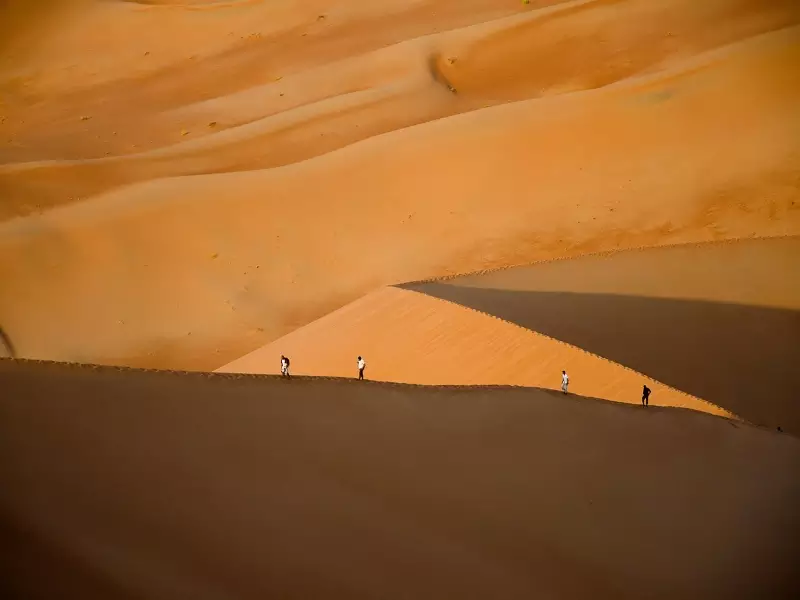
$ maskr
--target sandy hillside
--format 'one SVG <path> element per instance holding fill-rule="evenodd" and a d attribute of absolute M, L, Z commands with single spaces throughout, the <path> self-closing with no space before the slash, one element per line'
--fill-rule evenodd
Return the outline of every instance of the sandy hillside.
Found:
<path fill-rule="evenodd" d="M 569 400 L 547 390 L 496 388 L 433 388 L 349 381 L 143 372 L 0 361 L 0 386 L 13 392 L 0 398 L 0 526 L 3 554 L 0 583 L 5 598 L 203 598 L 532 598 L 791 598 L 799 590 L 795 564 L 800 536 L 800 441 L 795 437 L 681 409 L 635 407 L 584 398 Z"/>
<path fill-rule="evenodd" d="M 78 2 L 49 19 L 17 13 L 19 25 L 0 47 L 0 282 L 0 324 L 19 356 L 194 369 L 217 368 L 383 285 L 607 249 L 800 233 L 798 174 L 800 170 L 800 8 L 790 0 L 644 0 L 508 3 L 492 1 L 282 2 L 175 3 Z"/>
<path fill-rule="evenodd" d="M 511 385 L 560 389 L 562 369 L 571 374 L 573 393 L 629 403 L 640 403 L 642 385 L 647 384 L 653 391 L 652 402 L 664 406 L 679 406 L 716 414 L 731 416 L 723 409 L 663 385 L 647 376 L 535 332 L 427 295 L 391 287 L 387 287 L 367 295 L 219 369 L 222 373 L 280 373 L 280 355 L 290 356 L 294 374 L 346 377 L 356 377 L 357 357 L 363 355 L 368 363 L 365 373 L 367 379 L 433 385 Z"/>
<path fill-rule="evenodd" d="M 652 403 L 667 406 L 685 406 L 718 414 L 725 411 L 755 423 L 800 433 L 800 416 L 795 391 L 800 385 L 795 353 L 800 344 L 800 280 L 796 277 L 800 238 L 790 237 L 630 250 L 556 261 L 433 282 L 380 289 L 221 368 L 220 372 L 278 373 L 281 353 L 290 356 L 295 373 L 346 377 L 355 375 L 356 356 L 366 356 L 368 377 L 378 380 L 432 384 L 510 384 L 559 389 L 561 370 L 567 370 L 575 393 L 625 402 L 639 403 L 643 383 L 653 389 Z"/>

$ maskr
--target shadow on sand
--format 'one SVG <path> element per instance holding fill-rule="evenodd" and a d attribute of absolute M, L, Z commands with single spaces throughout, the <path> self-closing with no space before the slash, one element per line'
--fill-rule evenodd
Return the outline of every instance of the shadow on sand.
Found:
<path fill-rule="evenodd" d="M 562 396 L 557 391 L 528 388 L 432 387 L 333 379 L 164 372 L 2 359 L 0 370 L 0 598 L 154 598 L 206 596 L 232 598 L 535 598 L 543 595 L 567 598 L 736 599 L 797 597 L 798 519 L 800 440 L 694 411 L 668 408 L 645 410 L 638 406 Z"/>
<path fill-rule="evenodd" d="M 478 310 L 581 348 L 641 372 L 671 386 L 712 402 L 753 423 L 800 434 L 800 402 L 796 399 L 800 385 L 800 370 L 796 367 L 800 348 L 800 311 L 700 301 L 665 299 L 603 294 L 514 291 L 468 287 L 438 283 L 420 283 L 399 286 Z"/>

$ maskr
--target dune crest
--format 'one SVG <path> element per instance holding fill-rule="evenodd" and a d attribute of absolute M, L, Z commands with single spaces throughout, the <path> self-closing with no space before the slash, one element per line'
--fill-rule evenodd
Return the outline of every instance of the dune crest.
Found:
<path fill-rule="evenodd" d="M 562 369 L 571 375 L 570 389 L 576 394 L 629 403 L 640 403 L 643 384 L 649 385 L 659 405 L 689 408 L 712 414 L 731 417 L 726 410 L 659 383 L 647 376 L 542 335 L 474 311 L 417 293 L 396 288 L 385 288 L 366 296 L 217 370 L 222 373 L 278 373 L 277 362 L 282 354 L 290 356 L 294 374 L 337 377 L 355 377 L 356 356 L 363 355 L 367 360 L 366 378 L 374 380 L 432 385 L 508 385 L 560 389 Z"/>
<path fill-rule="evenodd" d="M 152 372 L 0 360 L 0 382 L 5 390 L 0 423 L 0 528 L 5 559 L 0 566 L 0 589 L 6 597 L 49 598 L 53 596 L 168 599 L 185 596 L 214 598 L 317 597 L 443 598 L 452 597 L 530 598 L 539 595 L 581 598 L 790 598 L 798 588 L 792 557 L 797 556 L 800 443 L 795 437 L 687 410 L 657 407 L 650 410 L 537 389 L 439 388 L 356 381 Z"/>
<path fill-rule="evenodd" d="M 800 2 L 784 0 L 0 0 L 0 597 L 33 599 L 466 598 L 718 599 L 800 598 L 796 557 L 800 555 L 800 368 Z M 292 378 L 277 377 L 281 354 L 290 356 Z M 569 373 L 569 394 L 560 392 L 562 369 Z M 653 390 L 648 408 L 641 406 L 643 385 Z M 356 380 L 361 355 L 367 381 Z"/>
<path fill-rule="evenodd" d="M 279 2 L 172 3 L 86 2 L 63 14 L 52 33 L 41 36 L 29 25 L 0 49 L 1 131 L 7 142 L 0 147 L 0 323 L 23 357 L 170 368 L 215 369 L 384 285 L 609 250 L 679 243 L 799 234 L 800 122 L 797 117 L 800 10 L 789 0 L 710 0 L 701 7 L 689 0 L 543 1 L 499 5 L 491 0 L 363 3 Z M 36 19 L 24 11 L 5 14 L 31 25 Z"/>
<path fill-rule="evenodd" d="M 368 378 L 420 384 L 504 384 L 560 389 L 560 371 L 567 370 L 575 393 L 630 403 L 640 403 L 643 384 L 654 390 L 653 404 L 688 407 L 714 414 L 732 415 L 757 424 L 800 434 L 800 413 L 793 398 L 800 381 L 793 356 L 800 343 L 800 286 L 795 276 L 800 248 L 800 236 L 672 246 L 605 253 L 381 289 L 222 367 L 219 372 L 276 373 L 279 355 L 289 354 L 298 374 L 354 377 L 356 355 L 369 358 Z"/>
<path fill-rule="evenodd" d="M 305 162 L 267 170 L 160 179 L 121 188 L 47 213 L 0 223 L 0 313 L 22 356 L 91 362 L 214 369 L 382 285 L 595 251 L 672 243 L 799 233 L 796 178 L 799 140 L 795 106 L 800 99 L 800 83 L 790 65 L 800 50 L 794 28 L 760 37 L 685 70 L 557 99 L 531 100 L 464 114 L 375 137 Z M 729 144 L 734 129 L 738 144 Z"/>

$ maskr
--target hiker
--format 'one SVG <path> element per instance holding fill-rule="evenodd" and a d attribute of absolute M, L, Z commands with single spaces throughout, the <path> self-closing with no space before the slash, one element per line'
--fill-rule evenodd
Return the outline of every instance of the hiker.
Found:
<path fill-rule="evenodd" d="M 363 381 L 364 377 L 365 362 L 364 359 L 360 356 L 358 356 L 357 362 L 358 368 L 358 379 Z"/>
<path fill-rule="evenodd" d="M 281 354 L 281 374 L 283 377 L 290 378 L 289 370 L 290 364 L 289 358 Z"/>
<path fill-rule="evenodd" d="M 562 384 L 561 388 L 563 393 L 567 395 L 568 391 L 569 378 L 565 370 L 563 371 L 562 372 Z"/>
<path fill-rule="evenodd" d="M 645 385 L 643 387 L 642 401 L 642 405 L 646 407 L 649 405 L 649 397 L 651 393 L 651 389 Z"/>

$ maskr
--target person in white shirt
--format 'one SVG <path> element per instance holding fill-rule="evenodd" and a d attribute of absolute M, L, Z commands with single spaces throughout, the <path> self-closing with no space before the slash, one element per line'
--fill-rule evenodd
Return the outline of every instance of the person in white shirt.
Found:
<path fill-rule="evenodd" d="M 569 378 L 566 372 L 567 371 L 562 371 L 562 384 L 561 388 L 563 393 L 567 395 L 568 391 Z"/>
<path fill-rule="evenodd" d="M 290 363 L 289 359 L 285 356 L 281 355 L 281 375 L 285 377 L 290 378 L 289 369 Z"/>
<path fill-rule="evenodd" d="M 358 356 L 357 362 L 358 368 L 358 379 L 363 381 L 364 377 L 365 362 L 364 359 L 360 356 Z"/>

